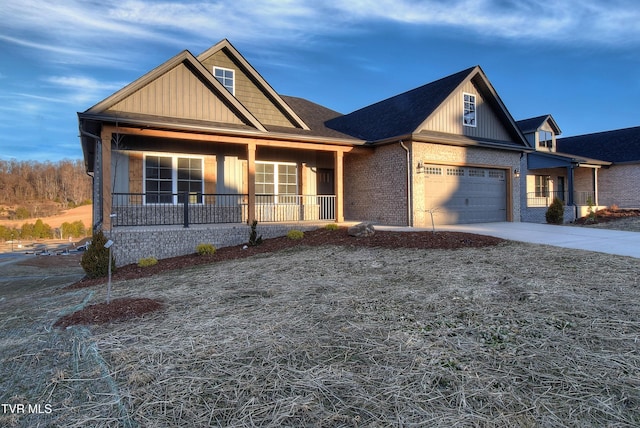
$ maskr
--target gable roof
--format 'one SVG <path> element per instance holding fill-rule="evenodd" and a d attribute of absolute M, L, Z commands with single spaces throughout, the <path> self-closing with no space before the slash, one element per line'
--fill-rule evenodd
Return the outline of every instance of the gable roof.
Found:
<path fill-rule="evenodd" d="M 557 147 L 561 152 L 568 153 L 591 158 L 600 159 L 615 163 L 631 163 L 640 162 L 640 127 L 632 127 L 623 129 L 608 131 L 562 138 L 557 140 Z"/>
<path fill-rule="evenodd" d="M 291 120 L 298 126 L 303 129 L 309 130 L 309 127 L 300 117 L 282 98 L 228 40 L 225 38 L 196 57 L 199 62 L 204 61 L 219 51 L 224 50 L 232 56 L 242 68 L 244 72 L 248 75 L 277 107 Z"/>
<path fill-rule="evenodd" d="M 535 132 L 539 130 L 547 121 L 551 127 L 556 135 L 560 135 L 562 131 L 560 129 L 556 122 L 550 114 L 549 114 L 521 120 L 516 122 L 521 131 L 526 134 Z"/>
<path fill-rule="evenodd" d="M 495 106 L 502 121 L 506 122 L 508 130 L 518 145 L 528 147 L 527 141 L 485 75 L 480 66 L 474 66 L 443 78 L 344 115 L 328 121 L 327 126 L 333 129 L 373 143 L 388 139 L 410 135 L 417 131 L 419 127 L 441 107 L 445 101 L 455 93 L 464 83 L 473 79 L 478 79 L 480 88 L 488 97 L 491 104 Z"/>
<path fill-rule="evenodd" d="M 262 131 L 267 131 L 264 127 L 253 114 L 249 111 L 210 73 L 203 66 L 187 49 L 180 53 L 133 82 L 113 94 L 90 108 L 84 112 L 84 116 L 97 115 L 108 115 L 109 109 L 162 76 L 169 72 L 179 65 L 183 64 L 203 82 L 216 93 L 216 96 L 224 102 L 228 108 L 232 110 L 244 123 Z"/>
<path fill-rule="evenodd" d="M 422 86 L 394 96 L 365 107 L 327 122 L 328 127 L 364 140 L 373 141 L 409 134 L 416 130 L 421 123 L 436 110 L 453 91 L 462 83 L 475 67 L 467 69 Z"/>

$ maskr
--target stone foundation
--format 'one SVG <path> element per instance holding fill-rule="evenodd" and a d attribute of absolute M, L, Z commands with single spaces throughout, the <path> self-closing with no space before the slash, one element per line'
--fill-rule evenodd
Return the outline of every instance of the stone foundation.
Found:
<path fill-rule="evenodd" d="M 137 262 L 142 258 L 154 257 L 158 259 L 167 258 L 195 253 L 196 246 L 201 243 L 209 243 L 219 248 L 244 244 L 248 241 L 251 228 L 247 225 L 240 224 L 232 225 L 196 225 L 186 228 L 179 226 L 120 227 L 115 228 L 110 232 L 105 230 L 105 235 L 114 242 L 113 250 L 117 266 L 121 266 Z M 294 229 L 304 231 L 308 231 L 323 227 L 327 223 L 310 223 L 300 224 L 289 223 L 281 224 L 257 225 L 258 236 L 262 235 L 263 239 L 285 236 L 289 230 Z"/>

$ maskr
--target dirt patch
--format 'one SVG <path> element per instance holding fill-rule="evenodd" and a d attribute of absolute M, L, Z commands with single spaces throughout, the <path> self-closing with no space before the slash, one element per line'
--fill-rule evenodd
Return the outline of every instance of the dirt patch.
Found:
<path fill-rule="evenodd" d="M 160 301 L 146 298 L 123 298 L 113 300 L 108 303 L 103 303 L 90 305 L 83 309 L 60 318 L 53 326 L 65 328 L 72 325 L 83 324 L 102 324 L 115 321 L 120 321 L 140 316 L 147 313 L 161 309 L 163 305 Z"/>

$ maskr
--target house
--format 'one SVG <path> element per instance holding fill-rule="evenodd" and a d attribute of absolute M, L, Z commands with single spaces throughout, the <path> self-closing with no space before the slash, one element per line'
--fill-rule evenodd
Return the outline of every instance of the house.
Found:
<path fill-rule="evenodd" d="M 587 213 L 589 207 L 597 207 L 599 203 L 598 180 L 598 173 L 611 164 L 610 162 L 569 153 L 561 148 L 558 137 L 562 132 L 551 114 L 522 120 L 517 123 L 528 142 L 535 150 L 526 154 L 522 159 L 520 171 L 521 177 L 521 221 L 544 223 L 547 209 L 556 196 L 565 204 L 564 222 L 571 222 Z"/>
<path fill-rule="evenodd" d="M 640 127 L 629 128 L 595 133 L 562 138 L 558 140 L 558 147 L 561 151 L 579 156 L 591 157 L 607 161 L 608 165 L 598 171 L 596 183 L 598 190 L 598 205 L 603 206 L 616 205 L 621 208 L 640 208 Z"/>
<path fill-rule="evenodd" d="M 117 264 L 131 263 L 148 256 L 161 258 L 194 252 L 195 244 L 208 241 L 219 247 L 246 242 L 249 224 L 257 220 L 265 237 L 283 235 L 290 226 L 299 229 L 322 222 L 367 221 L 389 225 L 430 226 L 432 220 L 437 224 L 520 220 L 521 188 L 517 174 L 523 154 L 532 148 L 479 65 L 344 115 L 304 99 L 278 94 L 227 39 L 196 56 L 185 50 L 82 113 L 78 113 L 81 142 L 87 171 L 93 178 L 93 228 L 105 231 L 115 241 Z"/>

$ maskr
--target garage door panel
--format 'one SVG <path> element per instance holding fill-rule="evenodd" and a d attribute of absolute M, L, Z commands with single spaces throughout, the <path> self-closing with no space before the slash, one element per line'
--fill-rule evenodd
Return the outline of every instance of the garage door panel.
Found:
<path fill-rule="evenodd" d="M 484 168 L 439 166 L 435 165 L 425 165 L 425 207 L 436 211 L 434 218 L 435 224 L 448 224 L 501 221 L 506 221 L 506 175 L 504 170 Z"/>

